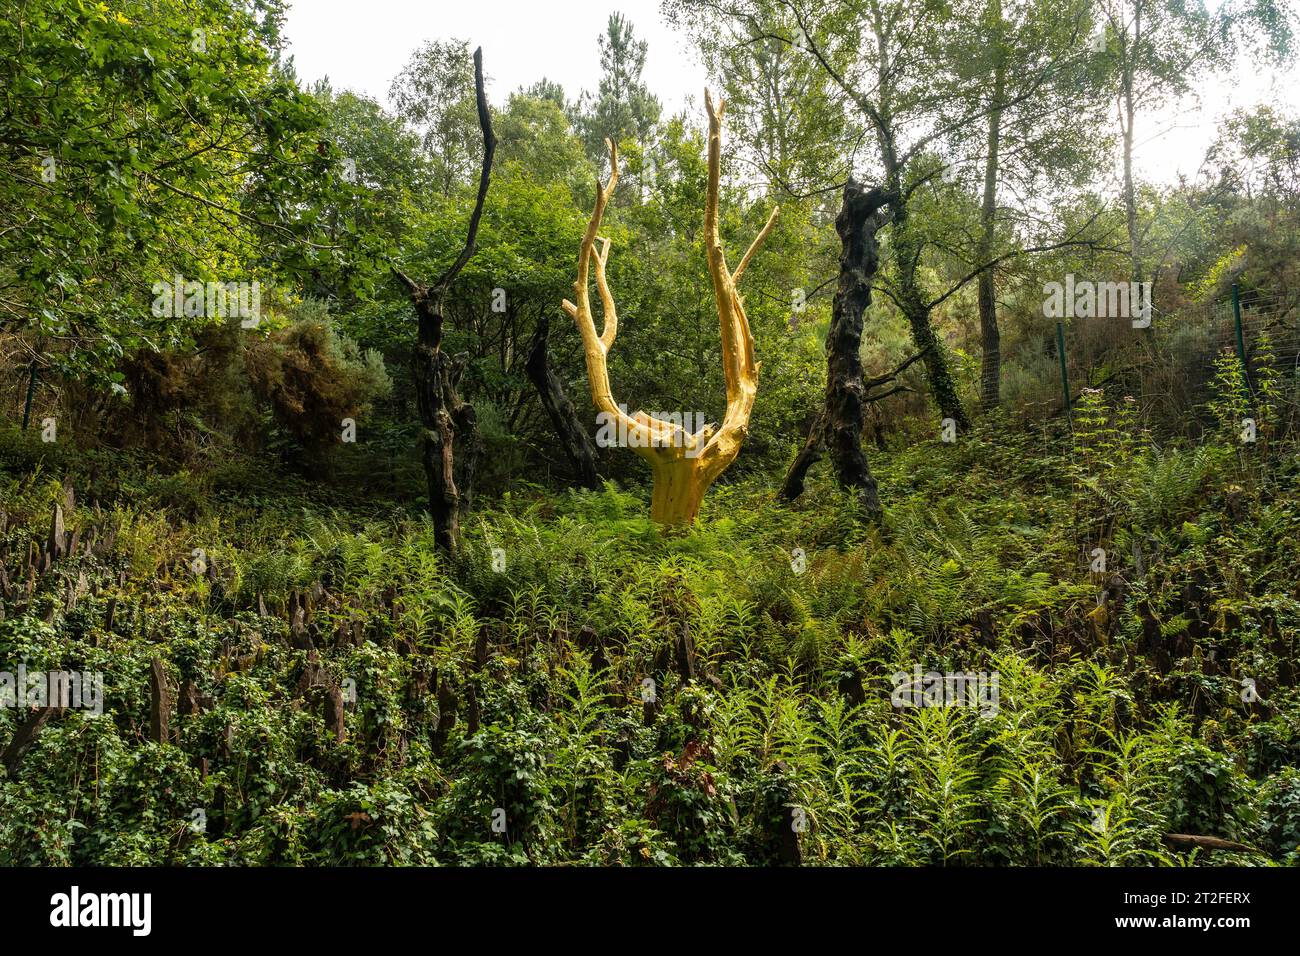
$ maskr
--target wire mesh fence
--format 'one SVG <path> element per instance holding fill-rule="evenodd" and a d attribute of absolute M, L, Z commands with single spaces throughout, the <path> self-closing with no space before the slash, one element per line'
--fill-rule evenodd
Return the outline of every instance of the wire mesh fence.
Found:
<path fill-rule="evenodd" d="M 1276 428 L 1283 431 L 1300 426 L 1300 296 L 1286 292 L 1264 293 L 1235 289 L 1228 295 L 1200 303 L 1152 303 L 1150 328 L 1133 328 L 1129 319 L 1085 319 L 1059 325 L 1055 359 L 1065 358 L 1060 375 L 1072 406 L 1083 388 L 1101 388 L 1137 399 L 1145 419 L 1167 428 L 1196 433 L 1210 421 L 1209 404 L 1225 386 L 1221 380 L 1228 368 L 1246 373 L 1235 386 L 1245 390 L 1242 399 L 1248 408 L 1261 402 L 1260 383 L 1267 383 Z"/>

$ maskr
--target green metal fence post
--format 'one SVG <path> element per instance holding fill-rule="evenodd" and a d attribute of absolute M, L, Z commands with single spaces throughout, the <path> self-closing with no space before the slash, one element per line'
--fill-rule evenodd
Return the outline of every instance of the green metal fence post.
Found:
<path fill-rule="evenodd" d="M 1244 343 L 1243 327 L 1240 303 L 1240 292 L 1238 283 L 1234 282 L 1231 288 L 1231 295 L 1235 327 L 1236 345 L 1244 382 L 1248 393 L 1253 395 L 1253 387 L 1250 380 L 1249 369 Z"/>

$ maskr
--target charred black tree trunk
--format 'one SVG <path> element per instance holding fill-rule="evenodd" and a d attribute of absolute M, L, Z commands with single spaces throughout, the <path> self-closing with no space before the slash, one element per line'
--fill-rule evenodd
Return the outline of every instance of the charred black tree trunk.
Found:
<path fill-rule="evenodd" d="M 866 386 L 863 380 L 860 352 L 865 310 L 870 305 L 872 285 L 879 263 L 877 232 L 890 219 L 887 205 L 894 196 L 877 187 L 867 191 L 852 178 L 845 186 L 841 210 L 835 222 L 842 244 L 838 285 L 833 302 L 831 323 L 826 342 L 828 373 L 824 407 L 812 425 L 805 445 L 788 470 L 780 495 L 790 501 L 802 494 L 807 472 L 828 447 L 836 476 L 841 486 L 858 489 L 863 506 L 870 512 L 879 511 L 878 489 L 862 447 Z"/>
<path fill-rule="evenodd" d="M 485 142 L 478 192 L 462 252 L 432 286 L 420 285 L 394 266 L 393 271 L 406 288 L 419 319 L 413 366 L 417 403 L 423 430 L 421 454 L 428 485 L 428 507 L 434 521 L 436 545 L 453 554 L 460 544 L 460 523 L 472 504 L 474 475 L 481 443 L 474 408 L 459 397 L 458 386 L 464 360 L 442 351 L 445 300 L 450 286 L 473 253 L 487 191 L 496 142 L 485 93 L 481 49 L 474 52 L 476 98 L 479 120 Z"/>
<path fill-rule="evenodd" d="M 421 455 L 427 479 L 429 511 L 433 518 L 437 545 L 449 553 L 458 549 L 460 538 L 460 523 L 472 504 L 474 479 L 481 444 L 474 407 L 459 396 L 458 385 L 464 363 L 464 356 L 452 356 L 442 350 L 443 312 L 442 290 L 417 288 L 410 294 L 419 319 L 417 343 L 413 359 L 413 370 L 418 410 L 423 427 Z"/>
<path fill-rule="evenodd" d="M 583 428 L 575 407 L 564 391 L 561 382 L 549 365 L 549 317 L 543 316 L 539 321 L 525 364 L 526 374 L 535 387 L 580 485 L 590 489 L 599 489 L 600 481 L 596 463 L 596 448 L 587 430 Z"/>

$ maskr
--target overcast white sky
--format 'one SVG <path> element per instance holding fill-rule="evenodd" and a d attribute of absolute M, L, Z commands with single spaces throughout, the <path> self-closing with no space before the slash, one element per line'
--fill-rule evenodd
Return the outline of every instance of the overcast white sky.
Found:
<path fill-rule="evenodd" d="M 700 101 L 706 74 L 686 37 L 673 31 L 661 16 L 658 0 L 333 0 L 292 0 L 287 26 L 288 42 L 300 77 L 306 83 L 328 75 L 335 87 L 356 90 L 387 104 L 388 84 L 420 44 L 428 39 L 455 37 L 483 47 L 491 100 L 501 105 L 512 90 L 545 77 L 562 84 L 569 97 L 597 86 L 600 70 L 597 40 L 611 11 L 618 10 L 631 20 L 638 35 L 649 43 L 645 80 L 670 113 Z M 1213 136 L 1218 118 L 1235 107 L 1267 101 L 1295 110 L 1300 107 L 1300 67 L 1280 75 L 1245 62 L 1238 64 L 1232 76 L 1202 84 L 1200 108 L 1191 103 L 1157 117 L 1146 117 L 1139 131 L 1138 165 L 1141 176 L 1170 182 L 1179 172 L 1194 175 Z"/>
<path fill-rule="evenodd" d="M 689 94 L 701 98 L 706 74 L 691 51 L 688 38 L 673 31 L 661 17 L 658 0 L 370 0 L 291 0 L 287 32 L 299 74 L 307 82 L 328 74 L 335 85 L 364 92 L 386 103 L 389 83 L 420 44 L 429 39 L 455 37 L 482 46 L 491 99 L 500 104 L 518 87 L 545 77 L 562 84 L 571 99 L 583 88 L 595 89 L 600 77 L 598 39 L 611 12 L 620 11 L 632 21 L 637 35 L 649 43 L 645 80 L 669 111 L 683 107 Z"/>

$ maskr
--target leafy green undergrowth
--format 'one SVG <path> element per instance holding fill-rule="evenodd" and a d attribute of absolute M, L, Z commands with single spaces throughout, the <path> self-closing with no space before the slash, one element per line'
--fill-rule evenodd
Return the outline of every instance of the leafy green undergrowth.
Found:
<path fill-rule="evenodd" d="M 1052 436 L 993 423 L 953 444 L 923 443 L 877 461 L 886 514 L 872 523 L 830 484 L 816 484 L 793 506 L 756 483 L 715 487 L 693 533 L 664 537 L 649 521 L 643 492 L 554 493 L 522 488 L 471 515 L 457 559 L 437 555 L 431 529 L 411 508 L 283 482 L 255 464 L 233 462 L 195 474 L 153 473 L 147 461 L 40 447 L 10 432 L 0 442 L 1 553 L 10 584 L 0 625 L 0 670 L 102 672 L 105 712 L 63 711 L 0 779 L 0 864 L 624 864 L 1032 865 L 1291 864 L 1300 858 L 1300 695 L 1296 695 L 1300 518 L 1293 449 L 1161 446 L 1123 426 L 1123 412 L 1087 398 L 1072 435 Z M 926 671 L 998 674 L 997 708 L 893 706 L 894 673 Z M 89 543 L 28 581 L 28 558 L 47 539 L 54 505 L 67 500 L 65 478 L 78 498 L 65 523 Z M 173 700 L 166 742 L 152 741 L 150 663 L 161 660 Z M 1238 848 L 1188 851 L 1167 833 L 1220 837 Z M 26 713 L 0 707 L 0 744 L 13 738 Z M 327 723 L 331 687 L 343 697 L 342 740 Z"/>

